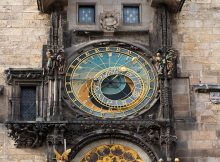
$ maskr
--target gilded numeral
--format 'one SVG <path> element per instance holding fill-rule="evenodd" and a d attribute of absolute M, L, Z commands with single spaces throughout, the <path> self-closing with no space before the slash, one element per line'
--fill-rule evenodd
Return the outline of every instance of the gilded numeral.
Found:
<path fill-rule="evenodd" d="M 95 50 L 96 53 L 100 53 L 99 49 L 97 47 Z"/>
<path fill-rule="evenodd" d="M 110 51 L 110 48 L 108 47 L 106 47 L 106 51 Z"/>
<path fill-rule="evenodd" d="M 75 80 L 71 82 L 73 83 L 72 84 L 73 86 L 77 84 L 77 81 Z"/>
<path fill-rule="evenodd" d="M 116 52 L 120 52 L 121 50 L 122 49 L 117 47 L 116 50 Z"/>
<path fill-rule="evenodd" d="M 88 52 L 83 53 L 87 56 L 85 57 L 89 56 L 89 53 Z"/>
<path fill-rule="evenodd" d="M 125 100 L 123 100 L 122 103 L 124 105 L 126 105 L 127 104 Z"/>
<path fill-rule="evenodd" d="M 129 55 L 132 53 L 129 49 L 127 53 Z"/>
<path fill-rule="evenodd" d="M 76 77 L 80 75 L 76 73 L 75 72 L 72 76 L 72 77 Z"/>
<path fill-rule="evenodd" d="M 71 83 L 70 82 L 66 82 L 66 85 L 70 85 Z"/>
<path fill-rule="evenodd" d="M 138 97 L 138 93 L 136 92 L 132 95 L 136 98 Z"/>
<path fill-rule="evenodd" d="M 138 60 L 138 58 L 137 57 L 133 57 L 132 59 L 132 63 L 135 64 Z"/>
<path fill-rule="evenodd" d="M 81 105 L 79 107 L 80 109 L 84 109 L 82 108 L 85 106 Z"/>
<path fill-rule="evenodd" d="M 74 69 L 76 66 L 74 65 L 72 65 L 69 67 Z"/>
<path fill-rule="evenodd" d="M 78 100 L 74 98 L 73 97 L 72 102 L 76 102 Z"/>
<path fill-rule="evenodd" d="M 70 73 L 66 73 L 66 76 L 69 77 L 72 75 Z"/>

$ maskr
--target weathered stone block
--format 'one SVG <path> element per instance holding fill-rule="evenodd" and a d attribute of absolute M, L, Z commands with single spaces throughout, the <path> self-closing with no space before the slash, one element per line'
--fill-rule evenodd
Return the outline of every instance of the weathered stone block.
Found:
<path fill-rule="evenodd" d="M 217 124 L 218 123 L 218 119 L 214 118 L 213 115 L 205 115 L 201 116 L 201 122 L 208 123 L 216 123 Z"/>
<path fill-rule="evenodd" d="M 192 140 L 216 140 L 217 139 L 216 132 L 217 131 L 212 131 L 208 130 L 210 131 L 192 131 Z"/>

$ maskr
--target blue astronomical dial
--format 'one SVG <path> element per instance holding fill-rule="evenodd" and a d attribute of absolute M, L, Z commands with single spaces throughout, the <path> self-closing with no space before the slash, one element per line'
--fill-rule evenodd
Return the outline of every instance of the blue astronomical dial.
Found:
<path fill-rule="evenodd" d="M 107 118 L 119 118 L 128 116 L 145 109 L 146 110 L 150 108 L 157 92 L 157 88 L 158 84 L 157 75 L 154 68 L 149 61 L 146 60 L 142 55 L 124 48 L 114 47 L 100 47 L 98 48 L 92 49 L 82 53 L 71 62 L 68 68 L 65 78 L 65 88 L 68 95 L 74 105 L 85 112 L 98 117 Z"/>

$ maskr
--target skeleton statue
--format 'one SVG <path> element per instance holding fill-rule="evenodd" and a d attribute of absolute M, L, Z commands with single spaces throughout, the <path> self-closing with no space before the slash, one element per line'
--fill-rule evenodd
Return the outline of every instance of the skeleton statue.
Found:
<path fill-rule="evenodd" d="M 56 157 L 56 161 L 59 162 L 65 162 L 69 159 L 68 158 L 69 153 L 70 155 L 71 149 L 66 149 L 68 150 L 64 151 L 62 155 L 58 153 L 56 149 L 54 149 L 54 152 Z"/>
<path fill-rule="evenodd" d="M 175 66 L 175 62 L 177 58 L 177 56 L 174 50 L 170 49 L 167 51 L 166 57 L 167 63 L 167 73 L 168 77 L 172 77 Z"/>

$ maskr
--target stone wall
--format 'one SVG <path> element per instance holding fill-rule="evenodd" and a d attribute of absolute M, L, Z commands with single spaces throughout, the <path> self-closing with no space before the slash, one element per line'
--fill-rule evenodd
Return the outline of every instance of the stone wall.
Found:
<path fill-rule="evenodd" d="M 179 51 L 180 55 L 178 67 L 179 78 L 174 81 L 173 91 L 175 112 L 177 121 L 178 148 L 177 155 L 182 161 L 190 162 L 220 162 L 220 105 L 211 103 L 210 99 L 209 92 L 196 92 L 193 86 L 201 83 L 210 84 L 220 84 L 220 56 L 219 52 L 220 46 L 220 16 L 219 12 L 220 8 L 220 0 L 192 0 L 186 2 L 181 12 L 174 17 L 173 22 L 173 43 L 175 48 Z"/>
<path fill-rule="evenodd" d="M 32 68 L 37 67 L 41 67 L 42 45 L 46 43 L 48 37 L 49 23 L 49 18 L 47 14 L 42 14 L 38 11 L 37 4 L 36 0 L 15 0 L 17 1 L 9 0 L 1 0 L 0 3 L 0 57 L 1 55 L 0 64 L 0 74 L 1 72 L 0 83 L 3 84 L 4 82 L 2 76 L 2 72 L 9 67 L 30 67 Z"/>
<path fill-rule="evenodd" d="M 5 81 L 4 70 L 10 67 L 25 68 L 23 67 L 36 68 L 41 67 L 42 62 L 41 58 L 42 54 L 42 46 L 46 43 L 48 35 L 49 25 L 49 18 L 47 14 L 42 14 L 38 11 L 37 4 L 36 0 L 1 0 L 0 3 L 0 85 L 6 85 Z M 0 125 L 0 162 L 45 162 L 46 157 L 45 156 L 46 153 L 43 148 L 34 150 L 28 149 L 16 149 L 12 140 L 7 137 L 7 133 L 5 128 L 3 124 Z M 7 118 L 8 96 L 8 90 L 10 87 L 5 86 L 4 89 L 3 95 L 0 95 L 0 122 L 3 123 Z"/>

